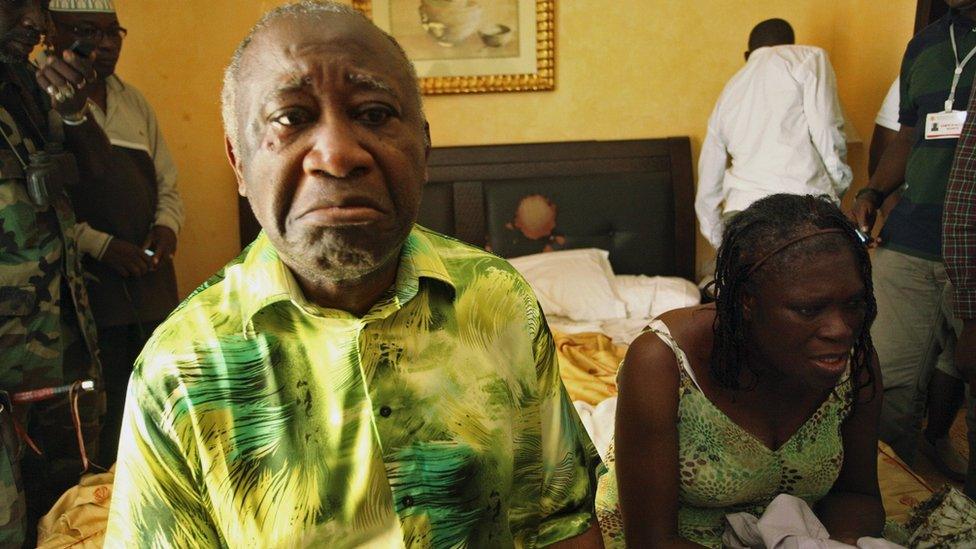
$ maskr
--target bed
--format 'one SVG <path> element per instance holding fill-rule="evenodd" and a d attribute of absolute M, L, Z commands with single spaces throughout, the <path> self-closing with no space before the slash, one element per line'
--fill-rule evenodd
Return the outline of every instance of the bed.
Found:
<path fill-rule="evenodd" d="M 556 339 L 562 378 L 598 448 L 604 452 L 612 430 L 616 390 L 615 373 L 628 345 L 650 319 L 665 310 L 698 302 L 700 296 L 694 283 L 696 229 L 693 208 L 694 195 L 689 138 L 675 138 L 434 148 L 429 158 L 429 182 L 425 189 L 418 223 L 506 257 L 532 282 Z M 111 498 L 112 472 L 86 476 L 80 484 L 66 493 L 43 522 L 46 540 L 41 547 L 100 547 Z M 932 490 L 883 446 L 879 450 L 879 473 L 889 518 L 904 521 L 911 507 L 930 496 Z M 242 247 L 253 240 L 259 229 L 245 201 L 240 207 Z"/>
<path fill-rule="evenodd" d="M 696 234 L 690 143 L 687 137 L 653 139 L 434 148 L 430 158 L 430 181 L 425 191 L 419 223 L 510 259 L 529 279 L 540 298 L 557 345 L 563 380 L 598 448 L 604 452 L 612 430 L 616 390 L 615 371 L 629 344 L 651 318 L 664 310 L 692 303 L 698 297 L 694 280 Z M 587 250 L 605 250 L 611 271 L 607 276 L 627 307 L 626 315 L 618 318 L 573 318 L 552 312 L 545 301 L 560 293 L 540 271 L 554 279 L 575 263 L 600 260 L 591 254 L 560 260 L 559 255 Z M 933 490 L 882 444 L 879 448 L 879 476 L 888 517 L 898 522 L 906 520 L 912 507 L 928 498 Z M 649 307 L 635 301 L 635 293 L 653 296 Z"/>

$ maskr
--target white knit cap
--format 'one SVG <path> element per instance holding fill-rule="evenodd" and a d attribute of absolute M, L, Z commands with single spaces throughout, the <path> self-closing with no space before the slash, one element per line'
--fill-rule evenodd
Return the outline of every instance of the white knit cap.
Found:
<path fill-rule="evenodd" d="M 74 12 L 97 13 L 115 13 L 115 9 L 113 0 L 50 0 L 49 10 L 53 12 Z"/>

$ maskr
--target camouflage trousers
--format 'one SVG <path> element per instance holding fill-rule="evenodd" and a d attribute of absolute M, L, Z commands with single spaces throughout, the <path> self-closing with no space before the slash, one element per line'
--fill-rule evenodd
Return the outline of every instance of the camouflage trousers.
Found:
<path fill-rule="evenodd" d="M 9 401 L 1 403 L 4 409 L 0 413 L 0 549 L 36 547 L 37 523 L 50 509 L 63 492 L 78 482 L 83 468 L 81 454 L 72 413 L 72 403 L 66 395 L 44 401 L 11 407 Z M 77 401 L 82 436 L 89 459 L 98 462 L 97 452 L 101 413 L 104 407 L 103 392 L 82 393 Z M 90 360 L 83 340 L 77 338 L 65 354 L 65 372 L 67 382 L 89 378 Z M 37 455 L 16 432 L 15 421 L 41 451 L 43 455 Z"/>

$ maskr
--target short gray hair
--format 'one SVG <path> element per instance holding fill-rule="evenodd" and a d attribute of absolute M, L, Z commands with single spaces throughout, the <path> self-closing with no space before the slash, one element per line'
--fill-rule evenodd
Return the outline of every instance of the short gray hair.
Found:
<path fill-rule="evenodd" d="M 224 130 L 235 151 L 239 151 L 240 129 L 238 123 L 237 108 L 239 77 L 244 54 L 257 35 L 283 18 L 290 17 L 300 18 L 321 16 L 325 14 L 342 14 L 358 17 L 374 26 L 373 22 L 356 9 L 332 0 L 302 0 L 273 9 L 265 14 L 251 29 L 238 46 L 224 72 L 223 85 L 221 97 Z M 403 63 L 414 85 L 414 91 L 421 119 L 425 120 L 418 77 L 415 68 L 402 47 L 390 34 L 376 27 L 382 34 L 388 38 L 402 56 Z"/>

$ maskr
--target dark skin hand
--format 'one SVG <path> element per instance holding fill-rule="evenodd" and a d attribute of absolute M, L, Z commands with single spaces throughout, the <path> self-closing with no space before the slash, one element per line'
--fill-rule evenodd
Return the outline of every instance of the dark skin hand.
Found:
<path fill-rule="evenodd" d="M 118 238 L 113 238 L 110 242 L 100 261 L 109 265 L 124 277 L 139 277 L 157 269 L 161 262 L 172 259 L 175 253 L 177 242 L 176 233 L 169 228 L 161 225 L 156 225 L 150 232 L 145 242 L 141 248 Z M 146 249 L 155 251 L 152 257 L 145 253 Z"/>
<path fill-rule="evenodd" d="M 37 82 L 50 96 L 53 108 L 63 116 L 73 116 L 82 111 L 94 86 L 95 73 L 93 69 L 94 53 L 88 58 L 83 58 L 70 51 L 64 51 L 61 58 L 51 55 L 35 74 Z M 108 160 L 111 156 L 111 146 L 107 137 L 94 120 L 90 119 L 79 126 L 64 125 L 67 147 L 74 152 L 82 174 L 95 174 L 104 173 L 108 167 Z"/>
<path fill-rule="evenodd" d="M 899 188 L 904 182 L 905 170 L 914 139 L 915 128 L 903 125 L 894 139 L 886 149 L 876 170 L 867 187 L 876 189 L 887 196 Z M 855 200 L 853 207 L 849 215 L 850 219 L 857 224 L 860 229 L 866 233 L 870 233 L 874 226 L 876 220 L 878 209 L 868 197 L 864 196 Z M 874 246 L 879 242 L 875 241 Z"/>
<path fill-rule="evenodd" d="M 61 115 L 69 115 L 74 114 L 82 110 L 86 103 L 96 76 L 93 66 L 95 54 L 91 54 L 88 58 L 84 58 L 70 51 L 65 51 L 60 59 L 52 54 L 46 58 L 44 64 L 34 73 L 38 84 L 52 96 L 52 105 Z M 61 96 L 55 97 L 58 91 L 62 92 Z"/>
<path fill-rule="evenodd" d="M 172 260 L 175 254 L 177 245 L 177 236 L 175 232 L 168 227 L 161 225 L 155 225 L 151 230 L 146 240 L 143 245 L 143 249 L 153 250 L 154 254 L 150 261 L 152 270 L 157 269 L 161 262 L 165 260 Z"/>
<path fill-rule="evenodd" d="M 617 480 L 626 538 L 634 547 L 701 547 L 678 535 L 679 477 L 677 415 L 679 395 L 679 366 L 671 349 L 654 334 L 644 334 L 630 347 L 620 372 L 615 444 Z M 731 391 L 720 388 L 710 378 L 707 365 L 712 343 L 713 306 L 705 306 L 669 312 L 662 317 L 681 347 L 690 351 L 688 357 L 707 397 L 734 421 L 769 447 L 778 447 L 809 418 L 826 396 L 818 392 L 807 394 L 791 390 L 784 399 L 758 391 L 738 392 L 733 402 Z M 845 458 L 840 475 L 829 494 L 817 505 L 816 513 L 836 540 L 851 540 L 866 535 L 879 535 L 884 519 L 876 473 L 877 429 L 881 398 L 879 393 L 870 403 L 860 403 L 842 430 Z M 769 417 L 780 417 L 779 425 L 770 431 Z M 877 384 L 880 377 L 876 357 L 873 366 Z M 696 355 L 695 349 L 707 349 Z"/>
<path fill-rule="evenodd" d="M 142 248 L 118 238 L 113 238 L 108 245 L 101 259 L 102 262 L 106 263 L 124 277 L 139 277 L 148 273 L 152 267 L 151 261 Z"/>

